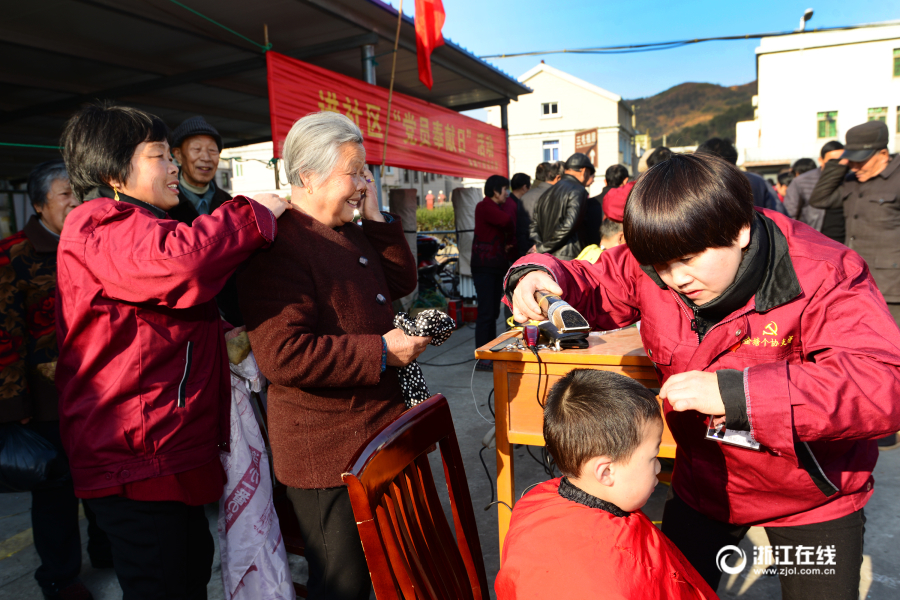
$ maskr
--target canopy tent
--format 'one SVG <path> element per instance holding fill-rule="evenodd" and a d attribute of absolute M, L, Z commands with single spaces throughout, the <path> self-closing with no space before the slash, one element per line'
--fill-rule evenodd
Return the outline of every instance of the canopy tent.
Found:
<path fill-rule="evenodd" d="M 226 148 L 272 140 L 266 74 L 264 24 L 273 50 L 340 74 L 362 79 L 366 59 L 374 62 L 378 86 L 387 87 L 398 11 L 379 0 L 185 0 L 184 4 L 170 0 L 34 0 L 6 5 L 0 25 L 0 52 L 4 59 L 0 72 L 0 179 L 21 181 L 35 163 L 58 156 L 56 149 L 63 123 L 81 104 L 97 99 L 109 99 L 156 113 L 173 127 L 189 116 L 201 114 L 221 132 Z M 448 40 L 432 54 L 434 85 L 430 91 L 418 80 L 414 23 L 404 16 L 401 28 L 394 90 L 457 111 L 504 104 L 531 90 Z"/>

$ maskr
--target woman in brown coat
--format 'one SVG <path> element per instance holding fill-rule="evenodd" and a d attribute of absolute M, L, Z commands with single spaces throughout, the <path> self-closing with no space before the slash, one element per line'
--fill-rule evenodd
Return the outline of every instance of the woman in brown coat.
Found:
<path fill-rule="evenodd" d="M 269 248 L 254 255 L 238 278 L 240 303 L 255 356 L 263 373 L 270 379 L 268 416 L 275 474 L 286 485 L 303 534 L 309 566 L 309 598 L 368 599 L 371 582 L 342 475 L 354 453 L 377 430 L 394 419 L 405 409 L 396 368 L 411 363 L 426 347 L 429 337 L 409 337 L 393 326 L 392 300 L 414 291 L 417 271 L 399 218 L 379 212 L 373 178 L 366 167 L 362 136 L 357 126 L 345 116 L 327 112 L 310 114 L 295 123 L 284 144 L 284 161 L 295 209 L 279 222 L 279 236 Z M 356 209 L 362 216 L 362 226 L 352 223 Z"/>

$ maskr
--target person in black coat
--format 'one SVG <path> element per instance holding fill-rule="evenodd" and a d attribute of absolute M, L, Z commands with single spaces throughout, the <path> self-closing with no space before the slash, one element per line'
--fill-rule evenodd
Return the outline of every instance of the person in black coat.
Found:
<path fill-rule="evenodd" d="M 595 169 L 589 158 L 581 153 L 575 153 L 565 162 L 565 173 L 556 184 L 539 199 L 535 207 L 533 220 L 530 230 L 530 238 L 535 241 L 535 250 L 539 253 L 549 253 L 558 258 L 565 260 L 574 259 L 584 246 L 583 233 L 584 214 L 588 193 L 586 188 L 593 179 Z"/>

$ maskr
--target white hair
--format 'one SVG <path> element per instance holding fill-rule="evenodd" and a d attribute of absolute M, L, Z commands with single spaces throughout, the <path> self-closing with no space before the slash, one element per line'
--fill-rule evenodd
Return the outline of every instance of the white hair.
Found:
<path fill-rule="evenodd" d="M 292 186 L 303 187 L 313 178 L 320 182 L 330 176 L 339 158 L 339 148 L 342 144 L 350 142 L 363 145 L 363 137 L 358 126 L 346 116 L 332 112 L 318 112 L 309 114 L 295 122 L 286 138 L 283 149 L 283 156 L 288 181 Z"/>

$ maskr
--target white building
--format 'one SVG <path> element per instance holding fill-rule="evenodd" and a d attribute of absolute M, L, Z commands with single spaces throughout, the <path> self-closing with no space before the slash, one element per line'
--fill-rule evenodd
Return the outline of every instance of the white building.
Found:
<path fill-rule="evenodd" d="M 847 129 L 869 120 L 878 119 L 887 123 L 890 131 L 890 152 L 898 151 L 897 135 L 900 130 L 900 21 L 881 26 L 849 30 L 801 33 L 786 36 L 762 38 L 757 53 L 758 96 L 754 97 L 755 120 L 738 123 L 736 135 L 739 163 L 749 170 L 774 172 L 801 157 L 817 158 L 822 145 L 830 140 L 844 141 Z"/>
<path fill-rule="evenodd" d="M 632 173 L 637 166 L 632 118 L 633 113 L 620 96 L 561 71 L 542 62 L 518 78 L 520 82 L 532 88 L 534 93 L 522 96 L 508 106 L 510 173 L 523 172 L 533 177 L 537 165 L 544 161 L 565 160 L 576 151 L 576 133 L 596 129 L 595 164 L 597 168 L 597 177 L 590 191 L 593 196 L 602 189 L 604 171 L 611 165 L 622 164 Z M 500 126 L 500 107 L 487 108 L 489 124 Z M 587 135 L 587 143 L 594 139 L 594 135 Z M 586 140 L 578 140 L 581 148 Z"/>
<path fill-rule="evenodd" d="M 229 188 L 221 184 L 223 179 L 230 179 L 230 188 L 229 192 L 233 195 L 246 195 L 251 197 L 256 194 L 265 192 L 286 195 L 290 193 L 290 187 L 284 169 L 284 164 L 282 160 L 277 160 L 278 174 L 277 184 L 272 141 L 255 144 L 226 149 L 221 153 L 217 181 L 220 187 Z"/>
<path fill-rule="evenodd" d="M 278 182 L 276 186 L 275 164 L 272 141 L 240 147 L 227 149 L 222 152 L 217 177 L 217 184 L 234 195 L 241 194 L 251 196 L 264 192 L 275 193 L 283 196 L 290 193 L 290 185 L 287 180 L 283 160 L 277 160 Z M 387 166 L 382 184 L 383 202 L 387 207 L 389 189 L 395 188 L 416 189 L 421 206 L 425 205 L 426 196 L 430 190 L 436 199 L 443 190 L 448 202 L 453 188 L 461 186 L 462 178 L 395 168 Z"/>

